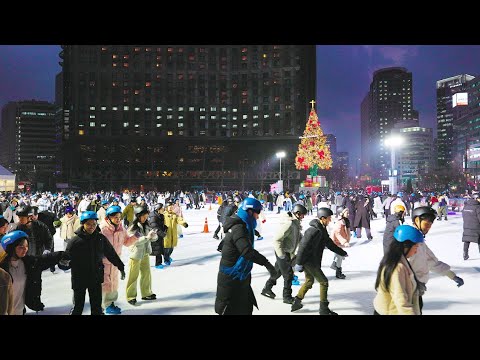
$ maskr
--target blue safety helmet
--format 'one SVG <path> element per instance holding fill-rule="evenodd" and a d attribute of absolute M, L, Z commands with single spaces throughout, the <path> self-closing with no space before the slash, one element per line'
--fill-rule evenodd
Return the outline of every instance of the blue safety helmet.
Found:
<path fill-rule="evenodd" d="M 399 242 L 410 241 L 414 243 L 420 243 L 424 242 L 424 237 L 421 231 L 414 227 L 409 225 L 400 225 L 395 229 L 394 234 L 394 238 Z"/>
<path fill-rule="evenodd" d="M 101 203 L 102 206 L 105 205 L 109 204 L 109 201 L 107 200 L 102 200 Z"/>
<path fill-rule="evenodd" d="M 403 192 L 398 192 L 397 195 L 397 197 L 402 197 L 403 196 Z"/>
<path fill-rule="evenodd" d="M 109 216 L 117 213 L 121 213 L 122 211 L 120 207 L 120 206 L 113 205 L 113 206 L 108 207 L 106 211 L 106 216 Z"/>
<path fill-rule="evenodd" d="M 18 230 L 16 230 L 8 233 L 2 237 L 1 242 L 2 248 L 6 251 L 8 245 L 12 244 L 18 240 L 23 238 L 27 238 L 28 240 L 28 236 L 25 232 Z"/>
<path fill-rule="evenodd" d="M 260 213 L 263 208 L 260 202 L 257 199 L 247 197 L 243 202 L 242 201 L 241 208 L 246 211 L 251 208 L 254 212 L 259 213 Z"/>
<path fill-rule="evenodd" d="M 98 217 L 96 212 L 92 211 L 86 211 L 82 213 L 80 218 L 80 222 L 83 224 L 85 221 L 93 219 L 94 220 L 98 220 Z"/>
<path fill-rule="evenodd" d="M 73 213 L 75 212 L 73 208 L 74 207 L 68 206 L 65 208 L 65 214 L 69 213 Z"/>

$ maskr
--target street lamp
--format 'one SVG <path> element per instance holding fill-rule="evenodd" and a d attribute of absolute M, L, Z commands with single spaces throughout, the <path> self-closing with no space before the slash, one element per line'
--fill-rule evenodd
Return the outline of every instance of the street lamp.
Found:
<path fill-rule="evenodd" d="M 391 167 L 389 180 L 390 182 L 390 192 L 393 194 L 397 193 L 398 189 L 398 183 L 397 179 L 398 171 L 396 168 L 395 155 L 395 149 L 400 147 L 403 142 L 403 137 L 393 135 L 385 139 L 384 144 L 391 148 Z"/>
<path fill-rule="evenodd" d="M 281 151 L 276 153 L 276 157 L 280 159 L 280 167 L 279 178 L 280 182 L 282 180 L 281 171 L 282 157 L 283 159 L 286 155 L 287 154 L 283 151 Z"/>

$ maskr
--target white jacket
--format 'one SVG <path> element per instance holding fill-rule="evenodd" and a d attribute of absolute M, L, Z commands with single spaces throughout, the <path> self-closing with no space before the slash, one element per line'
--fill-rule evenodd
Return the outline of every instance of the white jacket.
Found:
<path fill-rule="evenodd" d="M 429 272 L 432 271 L 441 275 L 448 276 L 451 280 L 457 275 L 451 270 L 449 265 L 438 260 L 432 251 L 428 247 L 425 243 L 419 243 L 419 245 L 416 254 L 408 259 L 412 267 L 415 272 L 417 279 L 421 282 L 425 284 L 429 281 Z"/>

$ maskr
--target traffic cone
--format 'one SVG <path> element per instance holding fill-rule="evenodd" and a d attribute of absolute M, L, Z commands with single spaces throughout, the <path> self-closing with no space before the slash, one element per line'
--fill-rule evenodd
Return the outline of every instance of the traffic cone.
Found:
<path fill-rule="evenodd" d="M 203 233 L 209 233 L 208 224 L 207 218 L 205 218 L 205 221 Z"/>

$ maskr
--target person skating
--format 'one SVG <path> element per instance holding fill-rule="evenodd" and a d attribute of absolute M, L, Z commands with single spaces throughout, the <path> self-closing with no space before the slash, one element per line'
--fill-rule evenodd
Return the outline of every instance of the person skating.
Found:
<path fill-rule="evenodd" d="M 258 308 L 254 293 L 251 287 L 251 271 L 254 263 L 265 266 L 269 272 L 271 276 L 276 276 L 277 273 L 274 266 L 264 256 L 254 249 L 254 231 L 258 217 L 262 209 L 261 203 L 257 199 L 251 198 L 246 198 L 241 204 L 237 213 L 226 219 L 224 228 L 226 235 L 222 241 L 221 252 L 221 257 L 217 279 L 217 287 L 215 303 L 215 312 L 220 315 L 251 315 L 253 311 L 253 306 Z"/>
<path fill-rule="evenodd" d="M 320 283 L 320 304 L 319 315 L 339 315 L 328 308 L 329 303 L 327 298 L 328 288 L 328 280 L 321 269 L 321 264 L 324 248 L 326 247 L 330 250 L 344 257 L 348 256 L 347 252 L 337 246 L 330 238 L 326 229 L 332 219 L 333 213 L 330 208 L 322 207 L 317 210 L 317 218 L 313 220 L 309 223 L 310 227 L 306 231 L 299 245 L 299 248 L 297 253 L 295 270 L 302 272 L 305 271 L 305 281 L 295 298 L 291 310 L 295 311 L 300 309 L 304 306 L 300 303 L 304 298 L 307 291 L 312 288 L 315 279 Z"/>
<path fill-rule="evenodd" d="M 173 207 L 174 203 L 170 201 L 167 206 L 164 215 L 164 219 L 167 230 L 166 234 L 163 240 L 164 242 L 164 257 L 165 265 L 169 267 L 173 260 L 171 256 L 175 247 L 177 246 L 178 242 L 178 238 L 177 225 L 181 225 L 186 228 L 188 227 L 188 223 L 181 217 L 176 214 Z"/>
<path fill-rule="evenodd" d="M 137 241 L 137 237 L 134 235 L 129 236 L 126 230 L 123 226 L 121 217 L 122 213 L 120 206 L 111 206 L 106 209 L 104 219 L 101 221 L 99 226 L 102 234 L 106 237 L 113 247 L 120 258 L 123 246 L 131 246 Z M 104 258 L 103 260 L 104 268 L 104 278 L 102 286 L 102 304 L 106 314 L 121 314 L 121 309 L 113 303 L 118 300 L 119 271 L 117 267 L 112 265 L 112 264 L 108 259 Z"/>
<path fill-rule="evenodd" d="M 477 243 L 480 252 L 480 241 L 479 243 L 480 235 L 480 198 L 478 193 L 473 194 L 471 199 L 468 199 L 466 203 L 462 213 L 463 221 L 463 233 L 462 237 L 463 247 L 463 259 L 468 261 L 469 257 L 469 247 L 471 242 Z"/>
<path fill-rule="evenodd" d="M 154 211 L 150 212 L 148 219 L 148 224 L 152 230 L 153 229 L 157 231 L 158 241 L 153 242 L 151 243 L 152 251 L 151 256 L 155 256 L 155 268 L 160 269 L 164 269 L 163 260 L 164 249 L 163 244 L 163 240 L 165 236 L 168 229 L 165 224 L 164 213 L 165 209 L 162 203 L 157 203 L 159 204 L 155 205 Z"/>
<path fill-rule="evenodd" d="M 29 246 L 29 235 L 24 232 L 19 230 L 15 230 L 3 236 L 1 240 L 1 244 L 4 251 L 0 256 L 0 268 L 12 276 L 13 300 L 12 307 L 8 311 L 13 315 L 22 315 L 26 313 L 25 306 L 36 312 L 44 310 L 44 305 L 41 301 L 42 283 L 41 281 L 42 271 L 47 269 L 56 264 L 63 259 L 64 252 L 51 252 L 41 255 L 27 255 Z"/>
<path fill-rule="evenodd" d="M 97 225 L 98 216 L 96 212 L 92 211 L 83 211 L 80 217 L 81 226 L 75 233 L 76 235 L 68 242 L 64 257 L 68 260 L 71 268 L 71 276 L 72 288 L 74 293 L 73 302 L 73 307 L 70 313 L 72 315 L 81 315 L 84 307 L 86 290 L 88 290 L 92 315 L 103 315 L 102 306 L 102 284 L 104 280 L 104 269 L 103 258 L 105 257 L 115 266 L 120 270 L 122 281 L 125 278 L 124 265 L 114 248 L 109 241 L 100 231 Z"/>
<path fill-rule="evenodd" d="M 432 271 L 441 275 L 447 276 L 456 283 L 458 287 L 462 286 L 464 283 L 463 279 L 459 277 L 451 270 L 449 265 L 438 260 L 432 251 L 425 242 L 420 243 L 416 254 L 409 258 L 409 261 L 414 271 L 419 282 L 419 287 L 420 295 L 419 302 L 421 311 L 423 307 L 423 301 L 422 297 L 426 289 L 426 285 L 429 279 L 429 272 Z M 436 217 L 437 213 L 431 207 L 425 206 L 423 207 L 418 207 L 412 211 L 412 217 L 413 225 L 423 233 L 424 237 L 428 233 Z"/>
<path fill-rule="evenodd" d="M 424 242 L 423 234 L 415 227 L 408 225 L 399 225 L 394 232 L 394 241 L 390 243 L 378 268 L 375 289 L 377 292 L 374 302 L 374 315 L 420 315 L 419 295 L 418 284 L 414 271 L 408 261 L 417 251 L 420 243 Z"/>
<path fill-rule="evenodd" d="M 138 206 L 134 208 L 135 218 L 132 225 L 128 229 L 128 235 L 131 236 L 135 235 L 138 239 L 130 248 L 129 272 L 128 276 L 126 292 L 127 300 L 131 305 L 135 305 L 137 302 L 136 298 L 137 294 L 137 281 L 140 273 L 140 288 L 142 300 L 155 300 L 156 296 L 151 289 L 151 280 L 150 261 L 149 257 L 152 251 L 151 242 L 158 241 L 157 231 L 150 228 L 147 222 L 149 213 L 147 208 Z"/>
<path fill-rule="evenodd" d="M 395 240 L 393 235 L 396 228 L 400 225 L 404 223 L 405 207 L 401 204 L 397 204 L 393 209 L 393 213 L 387 217 L 386 222 L 386 227 L 385 231 L 383 235 L 383 243 L 384 255 L 389 247 L 391 243 Z"/>
<path fill-rule="evenodd" d="M 292 281 L 294 277 L 294 273 L 291 265 L 296 250 L 301 238 L 301 222 L 307 213 L 307 209 L 302 204 L 296 204 L 291 212 L 281 213 L 279 228 L 273 238 L 276 259 L 275 266 L 276 274 L 268 279 L 261 293 L 264 296 L 274 299 L 276 295 L 272 292 L 272 287 L 276 285 L 277 279 L 282 275 L 284 279 L 283 298 L 283 303 L 292 304 L 294 300 L 292 296 Z"/>
<path fill-rule="evenodd" d="M 349 212 L 348 208 L 344 208 L 346 209 L 340 210 L 340 218 L 337 222 L 334 227 L 332 238 L 333 242 L 338 246 L 342 248 L 345 247 L 350 247 L 350 242 L 351 236 L 350 229 Z M 341 279 L 345 279 L 346 277 L 342 272 L 342 267 L 343 257 L 335 253 L 334 258 L 332 264 L 330 268 L 336 271 L 336 278 Z"/>

